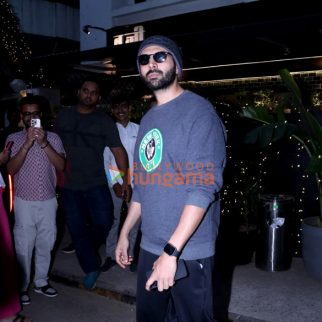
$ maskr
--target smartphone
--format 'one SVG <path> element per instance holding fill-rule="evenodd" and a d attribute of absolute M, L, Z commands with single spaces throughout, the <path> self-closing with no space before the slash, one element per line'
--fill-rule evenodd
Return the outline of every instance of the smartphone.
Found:
<path fill-rule="evenodd" d="M 177 261 L 177 269 L 175 275 L 174 280 L 177 281 L 184 278 L 188 276 L 188 272 L 185 261 L 181 259 Z M 157 287 L 157 281 L 156 281 L 150 286 L 150 290 L 156 289 Z M 148 280 L 151 275 L 153 271 L 154 270 L 149 270 L 146 274 Z"/>
<path fill-rule="evenodd" d="M 31 127 L 41 128 L 39 127 L 41 127 L 41 123 L 40 119 L 31 119 Z"/>
<path fill-rule="evenodd" d="M 10 141 L 6 144 L 5 149 L 6 150 L 11 150 L 12 147 L 14 143 L 13 141 Z"/>

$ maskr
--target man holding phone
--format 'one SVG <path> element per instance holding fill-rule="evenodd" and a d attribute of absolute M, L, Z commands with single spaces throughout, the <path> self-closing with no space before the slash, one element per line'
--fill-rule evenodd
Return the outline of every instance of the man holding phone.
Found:
<path fill-rule="evenodd" d="M 58 135 L 52 132 L 46 131 L 41 127 L 41 106 L 46 99 L 40 96 L 26 96 L 19 101 L 20 116 L 25 127 L 23 130 L 11 134 L 7 137 L 6 144 L 12 141 L 11 157 L 7 165 L 8 173 L 14 177 L 14 211 L 15 215 L 14 236 L 17 259 L 22 270 L 21 302 L 25 305 L 30 304 L 31 300 L 28 293 L 31 271 L 31 263 L 33 251 L 35 248 L 35 264 L 34 291 L 49 297 L 57 296 L 57 292 L 48 282 L 48 274 L 51 258 L 51 254 L 56 238 L 56 212 L 57 208 L 56 191 L 56 171 L 63 171 L 65 164 L 65 152 L 61 141 Z"/>

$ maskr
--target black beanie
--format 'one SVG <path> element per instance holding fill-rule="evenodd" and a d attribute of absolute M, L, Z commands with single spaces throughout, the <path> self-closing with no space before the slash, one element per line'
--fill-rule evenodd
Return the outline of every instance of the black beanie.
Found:
<path fill-rule="evenodd" d="M 165 49 L 169 52 L 170 52 L 175 62 L 178 72 L 178 79 L 180 79 L 182 75 L 183 62 L 180 50 L 178 46 L 174 41 L 167 37 L 160 35 L 154 35 L 156 36 L 151 36 L 144 40 L 141 44 L 138 51 L 137 57 L 140 55 L 144 48 L 145 48 L 152 45 L 157 45 L 164 48 Z M 137 60 L 137 65 L 139 70 L 139 65 Z"/>

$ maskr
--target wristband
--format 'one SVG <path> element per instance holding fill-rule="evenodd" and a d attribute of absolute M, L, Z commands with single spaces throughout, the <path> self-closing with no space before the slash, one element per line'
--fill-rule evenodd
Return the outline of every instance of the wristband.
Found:
<path fill-rule="evenodd" d="M 45 149 L 49 144 L 49 141 L 47 141 L 47 143 L 43 146 L 41 146 L 41 149 Z"/>

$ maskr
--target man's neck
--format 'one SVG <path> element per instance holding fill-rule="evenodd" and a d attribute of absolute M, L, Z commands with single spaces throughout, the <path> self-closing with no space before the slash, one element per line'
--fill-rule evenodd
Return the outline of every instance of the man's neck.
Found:
<path fill-rule="evenodd" d="M 93 112 L 96 108 L 96 106 L 90 106 L 92 107 L 81 105 L 77 105 L 77 111 L 82 114 L 89 114 Z"/>
<path fill-rule="evenodd" d="M 158 105 L 162 105 L 174 99 L 183 93 L 184 89 L 177 83 L 175 83 L 171 85 L 168 88 L 160 90 L 154 92 L 156 98 L 157 104 Z"/>
<path fill-rule="evenodd" d="M 122 121 L 118 121 L 116 122 L 120 124 L 125 128 L 126 128 L 130 121 L 129 119 L 127 120 Z"/>

